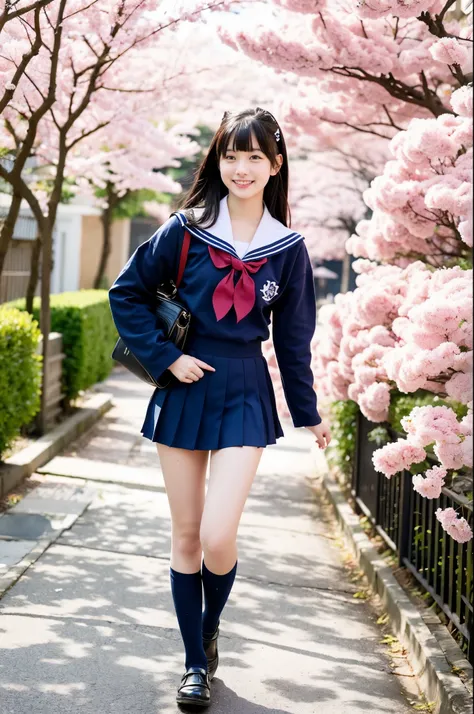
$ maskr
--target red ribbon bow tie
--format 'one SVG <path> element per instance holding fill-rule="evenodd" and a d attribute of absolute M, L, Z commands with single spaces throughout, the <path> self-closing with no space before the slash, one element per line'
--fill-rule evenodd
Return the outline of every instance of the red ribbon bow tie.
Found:
<path fill-rule="evenodd" d="M 213 263 L 219 269 L 231 266 L 231 270 L 219 283 L 214 292 L 212 301 L 217 320 L 221 320 L 229 311 L 234 304 L 238 322 L 243 319 L 251 310 L 255 303 L 255 283 L 248 273 L 256 273 L 263 264 L 267 262 L 267 257 L 257 261 L 244 262 L 224 251 L 208 246 L 210 255 Z M 242 273 L 236 285 L 234 285 L 234 274 L 236 270 Z"/>

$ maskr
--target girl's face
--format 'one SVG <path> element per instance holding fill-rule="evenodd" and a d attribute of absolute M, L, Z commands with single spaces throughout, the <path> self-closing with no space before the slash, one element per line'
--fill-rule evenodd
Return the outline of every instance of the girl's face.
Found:
<path fill-rule="evenodd" d="M 234 151 L 228 148 L 225 154 L 220 157 L 219 167 L 222 180 L 230 193 L 241 199 L 251 198 L 259 194 L 263 195 L 263 191 L 270 177 L 277 174 L 283 160 L 281 153 L 277 155 L 277 166 L 273 168 L 267 156 L 261 151 L 254 135 L 252 133 L 252 151 Z M 228 146 L 232 147 L 232 137 Z"/>

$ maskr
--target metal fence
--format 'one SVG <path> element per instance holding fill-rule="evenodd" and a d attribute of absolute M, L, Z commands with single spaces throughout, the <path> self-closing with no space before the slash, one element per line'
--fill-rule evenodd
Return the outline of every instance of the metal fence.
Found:
<path fill-rule="evenodd" d="M 359 413 L 358 418 L 355 455 L 352 476 L 352 494 L 359 508 L 370 520 L 377 531 L 393 551 L 397 553 L 399 564 L 407 568 L 421 585 L 432 597 L 448 619 L 450 630 L 473 665 L 474 657 L 472 632 L 473 626 L 473 582 L 472 541 L 462 544 L 455 541 L 442 527 L 435 514 L 437 508 L 452 507 L 473 526 L 473 507 L 466 498 L 445 487 L 438 499 L 426 499 L 413 490 L 412 473 L 405 471 L 389 479 L 374 469 L 371 457 L 378 446 L 367 438 L 369 433 L 375 426 Z M 392 433 L 392 437 L 395 441 L 398 435 Z"/>

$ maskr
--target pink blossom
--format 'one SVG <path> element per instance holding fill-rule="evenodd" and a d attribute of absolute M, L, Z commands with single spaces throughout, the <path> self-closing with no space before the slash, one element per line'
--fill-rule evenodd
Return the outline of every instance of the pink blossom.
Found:
<path fill-rule="evenodd" d="M 445 406 L 425 406 L 421 407 L 414 407 L 408 416 L 402 418 L 401 425 L 407 433 L 409 442 L 417 446 L 424 447 L 437 441 L 455 444 L 459 444 L 459 425 L 455 414 L 453 410 Z"/>
<path fill-rule="evenodd" d="M 449 507 L 445 509 L 438 508 L 435 513 L 438 520 L 441 524 L 444 530 L 455 540 L 460 543 L 468 542 L 473 538 L 473 531 L 464 517 L 459 517 L 453 507 Z"/>
<path fill-rule="evenodd" d="M 357 6 L 359 15 L 362 17 L 374 18 L 385 17 L 392 14 L 401 18 L 417 17 L 420 13 L 430 11 L 434 12 L 441 9 L 440 0 L 358 0 Z"/>
<path fill-rule="evenodd" d="M 412 479 L 414 490 L 429 499 L 438 498 L 441 494 L 441 490 L 444 485 L 444 480 L 447 474 L 446 468 L 435 466 L 431 469 L 426 471 L 424 478 L 422 474 L 414 475 Z"/>
<path fill-rule="evenodd" d="M 440 462 L 445 468 L 452 469 L 458 469 L 465 465 L 465 451 L 461 440 L 458 436 L 457 444 L 450 441 L 437 441 L 434 447 L 434 452 Z"/>
<path fill-rule="evenodd" d="M 387 444 L 374 452 L 372 459 L 374 466 L 376 470 L 382 472 L 385 476 L 389 477 L 400 471 L 407 469 L 414 463 L 418 463 L 422 461 L 426 458 L 426 453 L 423 448 L 412 444 L 405 439 L 399 438 L 397 442 Z"/>
<path fill-rule="evenodd" d="M 473 414 L 472 409 L 469 409 L 467 415 L 461 420 L 460 425 L 460 433 L 467 435 L 472 435 L 473 431 Z"/>
<path fill-rule="evenodd" d="M 452 93 L 450 101 L 452 108 L 458 115 L 466 117 L 472 117 L 473 111 L 473 87 L 468 85 L 458 88 Z"/>
<path fill-rule="evenodd" d="M 473 247 L 473 227 L 472 218 L 468 218 L 468 219 L 460 221 L 458 228 L 460 234 L 462 239 L 468 246 Z"/>
<path fill-rule="evenodd" d="M 362 412 L 369 420 L 376 422 L 381 422 L 386 420 L 388 416 L 388 410 L 390 403 L 390 386 L 385 383 L 373 383 L 360 394 L 358 402 Z"/>
<path fill-rule="evenodd" d="M 429 51 L 434 59 L 440 62 L 452 65 L 457 64 L 462 66 L 469 59 L 470 55 L 469 49 L 465 44 L 461 44 L 457 39 L 445 37 L 440 39 L 432 45 Z"/>
<path fill-rule="evenodd" d="M 357 304 L 357 312 L 363 322 L 368 326 L 389 324 L 396 314 L 400 298 L 389 294 L 386 290 L 380 288 L 375 284 L 370 291 L 366 291 L 361 297 Z"/>
<path fill-rule="evenodd" d="M 461 443 L 462 450 L 463 454 L 463 464 L 471 468 L 472 468 L 473 464 L 473 437 L 472 433 L 465 436 Z"/>
<path fill-rule="evenodd" d="M 447 395 L 462 403 L 465 403 L 471 400 L 473 395 L 472 382 L 472 373 L 456 372 L 445 384 Z"/>

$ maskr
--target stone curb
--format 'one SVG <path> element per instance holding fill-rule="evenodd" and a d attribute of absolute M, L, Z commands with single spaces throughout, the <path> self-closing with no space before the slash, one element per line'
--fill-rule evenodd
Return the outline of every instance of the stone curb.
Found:
<path fill-rule="evenodd" d="M 104 392 L 99 392 L 91 395 L 76 413 L 52 430 L 21 451 L 6 460 L 0 467 L 0 498 L 2 498 L 18 484 L 23 480 L 31 475 L 55 456 L 64 448 L 101 418 L 112 406 L 112 395 Z"/>
<path fill-rule="evenodd" d="M 372 589 L 379 595 L 388 614 L 394 631 L 402 645 L 406 647 L 411 664 L 415 673 L 419 678 L 421 688 L 430 702 L 435 702 L 436 708 L 433 714 L 472 714 L 472 697 L 461 679 L 451 671 L 451 667 L 438 640 L 430 630 L 422 614 L 413 604 L 395 578 L 391 569 L 380 556 L 364 532 L 356 515 L 337 484 L 329 480 L 327 476 L 323 476 L 321 483 L 332 504 L 338 521 L 367 578 Z M 460 650 L 449 635 L 451 652 L 455 648 L 459 653 L 463 663 L 463 669 L 472 677 L 472 667 L 462 655 Z"/>

